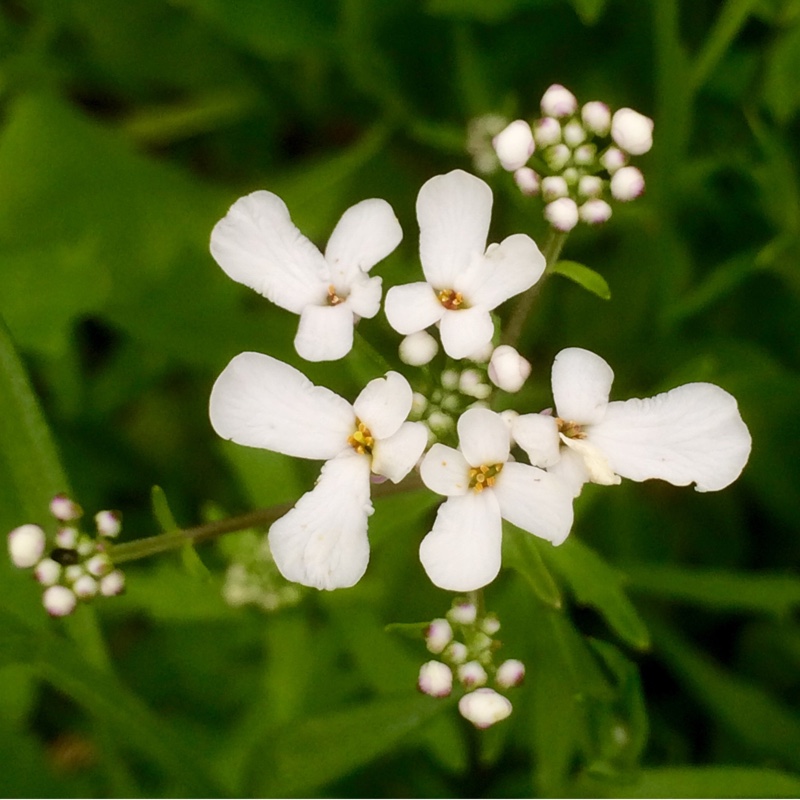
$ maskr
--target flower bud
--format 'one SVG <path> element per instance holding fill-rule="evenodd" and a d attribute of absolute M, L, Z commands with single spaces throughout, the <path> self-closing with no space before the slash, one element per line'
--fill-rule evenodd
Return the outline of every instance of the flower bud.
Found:
<path fill-rule="evenodd" d="M 583 166 L 589 165 L 594 162 L 597 154 L 597 147 L 593 144 L 583 144 L 576 148 L 573 154 L 573 161 L 577 164 Z"/>
<path fill-rule="evenodd" d="M 55 540 L 58 547 L 68 549 L 74 549 L 78 543 L 79 533 L 77 528 L 67 526 L 67 527 L 60 527 L 56 533 Z"/>
<path fill-rule="evenodd" d="M 432 620 L 425 633 L 426 645 L 428 650 L 435 654 L 440 654 L 453 638 L 453 633 L 449 622 L 446 619 L 441 618 Z"/>
<path fill-rule="evenodd" d="M 534 138 L 537 146 L 541 148 L 547 147 L 561 142 L 561 125 L 557 120 L 551 117 L 545 117 L 535 121 L 533 131 Z"/>
<path fill-rule="evenodd" d="M 121 530 L 121 516 L 120 512 L 109 510 L 102 510 L 95 515 L 95 521 L 98 532 L 101 536 L 112 538 L 117 537 Z"/>
<path fill-rule="evenodd" d="M 543 198 L 547 202 L 563 197 L 567 197 L 569 192 L 567 182 L 564 177 L 558 176 L 548 176 L 543 179 L 541 185 Z"/>
<path fill-rule="evenodd" d="M 521 167 L 514 172 L 514 179 L 522 194 L 528 196 L 534 196 L 538 193 L 540 185 L 540 180 L 538 174 L 532 169 L 528 167 Z"/>
<path fill-rule="evenodd" d="M 99 554 L 94 556 L 87 561 L 85 566 L 88 573 L 93 576 L 97 577 L 101 577 L 111 571 L 113 565 L 107 555 L 103 554 Z"/>
<path fill-rule="evenodd" d="M 411 411 L 412 415 L 421 416 L 425 411 L 428 405 L 428 400 L 424 395 L 418 392 L 414 392 L 412 395 L 412 404 Z"/>
<path fill-rule="evenodd" d="M 627 156 L 620 149 L 613 147 L 609 147 L 601 157 L 600 161 L 604 168 L 612 175 L 619 169 L 627 164 Z"/>
<path fill-rule="evenodd" d="M 89 599 L 95 596 L 98 591 L 98 585 L 96 580 L 91 576 L 87 574 L 82 576 L 74 583 L 72 588 L 76 596 L 81 599 Z"/>
<path fill-rule="evenodd" d="M 641 155 L 649 151 L 652 146 L 652 134 L 654 125 L 653 120 L 629 108 L 623 108 L 614 113 L 612 120 L 611 136 L 615 143 L 623 150 L 632 155 Z"/>
<path fill-rule="evenodd" d="M 442 372 L 440 380 L 442 387 L 449 390 L 453 390 L 457 388 L 459 383 L 459 374 L 456 370 L 448 369 Z"/>
<path fill-rule="evenodd" d="M 39 561 L 34 570 L 34 577 L 39 583 L 45 586 L 51 586 L 58 582 L 62 569 L 61 565 L 57 562 L 50 558 L 46 558 Z"/>
<path fill-rule="evenodd" d="M 82 509 L 73 501 L 64 494 L 59 494 L 54 496 L 50 503 L 50 512 L 57 520 L 67 522 L 79 519 L 82 515 Z"/>
<path fill-rule="evenodd" d="M 516 659 L 510 659 L 503 662 L 498 668 L 495 676 L 495 680 L 498 686 L 505 689 L 511 688 L 521 684 L 525 676 L 525 667 L 523 663 Z"/>
<path fill-rule="evenodd" d="M 493 138 L 492 143 L 499 160 L 505 170 L 512 172 L 523 166 L 534 152 L 535 146 L 533 135 L 529 124 L 523 120 L 515 120 Z"/>
<path fill-rule="evenodd" d="M 638 197 L 643 193 L 645 186 L 644 178 L 640 170 L 635 167 L 630 166 L 626 166 L 615 172 L 611 179 L 610 185 L 612 196 L 616 199 L 623 202 L 630 201 Z"/>
<path fill-rule="evenodd" d="M 484 399 L 491 394 L 491 387 L 484 383 L 481 375 L 477 370 L 467 369 L 462 372 L 459 381 L 459 389 L 462 394 L 479 399 Z"/>
<path fill-rule="evenodd" d="M 44 592 L 42 601 L 47 613 L 54 617 L 61 617 L 69 615 L 75 608 L 77 603 L 77 599 L 74 593 L 69 589 L 60 585 L 55 585 L 50 587 Z"/>
<path fill-rule="evenodd" d="M 519 391 L 531 372 L 531 364 L 525 359 L 512 347 L 508 345 L 501 345 L 494 350 L 489 364 L 488 373 L 490 380 L 497 386 L 504 391 L 511 393 Z"/>
<path fill-rule="evenodd" d="M 544 215 L 547 220 L 553 227 L 562 232 L 568 232 L 574 228 L 578 221 L 579 217 L 577 205 L 572 199 L 566 197 L 562 197 L 548 204 L 544 210 Z"/>
<path fill-rule="evenodd" d="M 485 684 L 488 679 L 487 673 L 482 665 L 476 661 L 471 661 L 459 666 L 457 672 L 459 680 L 464 687 L 468 689 L 476 688 Z"/>
<path fill-rule="evenodd" d="M 477 609 L 474 603 L 462 601 L 454 604 L 448 614 L 449 618 L 454 622 L 464 625 L 470 625 L 474 623 L 477 616 Z"/>
<path fill-rule="evenodd" d="M 452 641 L 446 648 L 444 652 L 446 659 L 455 664 L 460 664 L 466 661 L 468 654 L 468 648 L 462 642 Z"/>
<path fill-rule="evenodd" d="M 566 144 L 557 144 L 545 151 L 544 156 L 549 166 L 552 170 L 557 172 L 563 169 L 569 161 L 571 156 L 571 150 Z"/>
<path fill-rule="evenodd" d="M 476 350 L 470 353 L 467 357 L 468 359 L 477 363 L 487 363 L 490 359 L 493 348 L 491 341 L 480 347 Z M 492 249 L 499 246 L 496 243 L 487 248 L 487 254 L 490 253 Z"/>
<path fill-rule="evenodd" d="M 576 120 L 572 120 L 563 127 L 562 135 L 565 143 L 570 147 L 575 148 L 586 140 L 586 132 L 581 123 Z"/>
<path fill-rule="evenodd" d="M 579 209 L 580 218 L 585 222 L 591 225 L 598 225 L 606 222 L 612 216 L 612 210 L 610 205 L 605 201 L 598 198 L 590 199 L 583 203 Z"/>
<path fill-rule="evenodd" d="M 582 196 L 587 198 L 596 197 L 602 193 L 603 187 L 603 181 L 599 176 L 589 175 L 584 175 L 580 180 L 578 186 L 578 193 Z"/>
<path fill-rule="evenodd" d="M 609 132 L 611 125 L 611 115 L 609 107 L 605 103 L 598 101 L 591 101 L 583 105 L 581 112 L 581 117 L 586 129 L 599 136 L 606 136 Z"/>
<path fill-rule="evenodd" d="M 46 541 L 46 537 L 43 529 L 36 524 L 25 524 L 11 531 L 8 535 L 8 548 L 10 559 L 15 566 L 21 568 L 28 568 L 34 566 L 43 555 Z"/>
<path fill-rule="evenodd" d="M 69 583 L 73 583 L 78 580 L 86 574 L 87 574 L 82 564 L 72 564 L 65 567 L 64 572 L 65 578 Z"/>
<path fill-rule="evenodd" d="M 437 435 L 443 435 L 450 431 L 455 425 L 453 418 L 449 415 L 440 411 L 433 411 L 428 417 L 426 421 L 428 426 L 433 433 Z"/>
<path fill-rule="evenodd" d="M 420 669 L 418 681 L 418 688 L 425 694 L 435 697 L 444 697 L 449 695 L 452 689 L 452 672 L 450 668 L 441 662 L 432 660 L 422 665 Z"/>
<path fill-rule="evenodd" d="M 407 336 L 401 341 L 399 348 L 399 355 L 401 360 L 405 363 L 412 366 L 422 366 L 430 362 L 438 351 L 438 344 L 435 338 L 426 331 L 422 330 Z"/>
<path fill-rule="evenodd" d="M 100 581 L 100 593 L 104 596 L 115 596 L 121 594 L 125 588 L 125 578 L 124 573 L 120 570 L 115 570 L 104 576 Z"/>
<path fill-rule="evenodd" d="M 490 688 L 481 688 L 464 695 L 459 702 L 459 713 L 479 729 L 484 729 L 508 717 L 512 711 L 512 706 L 509 700 Z"/>
<path fill-rule="evenodd" d="M 559 118 L 566 117 L 574 114 L 578 106 L 577 100 L 571 92 L 561 85 L 557 84 L 553 84 L 546 91 L 541 100 L 541 110 L 543 115 Z"/>
<path fill-rule="evenodd" d="M 492 636 L 498 632 L 501 626 L 498 618 L 492 614 L 485 617 L 481 625 L 483 632 L 489 636 Z"/>

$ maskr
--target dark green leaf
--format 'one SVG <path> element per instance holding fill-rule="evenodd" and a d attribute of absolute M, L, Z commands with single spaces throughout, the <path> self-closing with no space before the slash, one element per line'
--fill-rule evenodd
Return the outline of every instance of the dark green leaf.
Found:
<path fill-rule="evenodd" d="M 545 565 L 534 536 L 517 528 L 509 523 L 505 523 L 503 537 L 503 561 L 505 565 L 520 573 L 540 600 L 555 609 L 561 608 L 562 600 L 559 589 Z"/>
<path fill-rule="evenodd" d="M 602 299 L 608 300 L 611 296 L 610 288 L 603 276 L 582 264 L 572 261 L 558 261 L 550 268 L 551 272 L 564 276 Z"/>

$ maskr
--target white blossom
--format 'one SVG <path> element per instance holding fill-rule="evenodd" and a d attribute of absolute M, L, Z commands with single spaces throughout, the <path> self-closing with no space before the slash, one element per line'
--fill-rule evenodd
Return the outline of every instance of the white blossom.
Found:
<path fill-rule="evenodd" d="M 493 352 L 488 369 L 488 375 L 491 381 L 502 390 L 511 393 L 517 392 L 521 389 L 531 372 L 531 364 L 525 359 L 512 347 L 508 345 L 499 345 Z"/>
<path fill-rule="evenodd" d="M 652 146 L 652 134 L 654 125 L 653 120 L 629 108 L 623 108 L 615 112 L 612 118 L 611 136 L 615 143 L 624 151 L 632 155 L 641 155 L 648 152 Z"/>
<path fill-rule="evenodd" d="M 465 695 L 461 698 L 458 705 L 460 714 L 479 729 L 484 729 L 508 717 L 514 708 L 508 699 L 489 688 L 480 688 Z"/>
<path fill-rule="evenodd" d="M 519 119 L 512 122 L 492 139 L 492 143 L 499 160 L 505 170 L 512 172 L 524 166 L 534 151 L 535 147 L 534 139 L 530 126 L 526 121 Z"/>

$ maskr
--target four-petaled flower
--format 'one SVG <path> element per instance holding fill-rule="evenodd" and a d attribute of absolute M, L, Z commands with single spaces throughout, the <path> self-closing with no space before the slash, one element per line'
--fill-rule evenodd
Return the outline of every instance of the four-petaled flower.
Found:
<path fill-rule="evenodd" d="M 270 547 L 279 570 L 289 580 L 320 589 L 332 589 L 352 586 L 363 576 L 370 558 L 366 523 L 373 510 L 370 498 L 371 472 L 399 483 L 417 463 L 427 442 L 427 429 L 420 423 L 406 421 L 412 402 L 412 391 L 406 379 L 396 372 L 388 372 L 385 377 L 370 381 L 352 405 L 325 387 L 315 386 L 298 370 L 269 356 L 248 351 L 233 358 L 214 384 L 210 401 L 210 418 L 215 431 L 222 437 L 247 446 L 262 448 L 292 456 L 326 461 L 315 487 L 300 498 L 294 508 L 272 525 L 269 534 Z"/>
<path fill-rule="evenodd" d="M 459 169 L 428 180 L 420 190 L 416 205 L 420 231 L 420 257 L 426 281 L 392 287 L 386 294 L 385 311 L 390 325 L 401 334 L 409 335 L 438 323 L 444 351 L 453 358 L 468 358 L 490 342 L 494 330 L 490 312 L 504 301 L 528 289 L 538 281 L 545 269 L 545 259 L 532 239 L 523 233 L 509 236 L 499 244 L 486 245 L 493 201 L 491 190 L 485 182 Z"/>
<path fill-rule="evenodd" d="M 697 491 L 715 491 L 725 488 L 739 476 L 749 457 L 751 438 L 733 397 L 720 387 L 707 383 L 689 383 L 650 398 L 608 402 L 614 375 L 611 367 L 598 355 L 580 348 L 567 348 L 557 355 L 552 368 L 552 387 L 557 416 L 538 414 L 519 415 L 512 424 L 513 438 L 528 454 L 531 462 L 560 477 L 578 494 L 586 481 L 607 485 L 619 483 L 621 477 L 637 481 L 658 478 L 680 487 L 695 482 Z"/>
<path fill-rule="evenodd" d="M 294 345 L 299 355 L 309 361 L 335 360 L 343 357 L 352 349 L 354 324 L 360 317 L 373 318 L 380 308 L 381 278 L 369 276 L 369 270 L 397 247 L 402 237 L 401 228 L 389 204 L 382 199 L 367 199 L 353 206 L 344 213 L 329 239 L 324 255 L 293 225 L 286 204 L 276 195 L 267 191 L 256 191 L 236 201 L 212 231 L 210 249 L 215 259 L 229 277 L 255 290 L 277 305 L 301 316 Z"/>
<path fill-rule="evenodd" d="M 568 487 L 558 478 L 536 467 L 510 461 L 510 437 L 508 425 L 498 413 L 482 408 L 472 408 L 461 415 L 457 424 L 460 451 L 439 443 L 432 446 L 420 465 L 421 478 L 428 488 L 448 498 L 439 509 L 432 529 L 423 540 L 420 547 L 420 558 L 429 578 L 439 587 L 458 592 L 475 590 L 490 583 L 498 574 L 501 564 L 502 518 L 522 529 L 557 544 L 562 543 L 569 533 L 573 520 L 572 495 Z"/>

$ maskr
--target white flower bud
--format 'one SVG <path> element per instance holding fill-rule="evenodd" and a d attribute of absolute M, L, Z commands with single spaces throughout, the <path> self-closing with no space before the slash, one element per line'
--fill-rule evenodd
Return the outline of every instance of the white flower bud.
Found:
<path fill-rule="evenodd" d="M 480 688 L 463 696 L 459 702 L 459 713 L 479 729 L 484 729 L 508 717 L 512 711 L 512 706 L 509 700 L 491 689 L 487 688 Z"/>
<path fill-rule="evenodd" d="M 590 199 L 583 203 L 579 209 L 580 218 L 585 222 L 591 225 L 598 225 L 606 222 L 612 216 L 612 210 L 610 205 L 605 201 L 598 198 Z"/>
<path fill-rule="evenodd" d="M 561 85 L 557 84 L 553 84 L 546 91 L 541 100 L 541 110 L 543 115 L 559 118 L 566 117 L 574 114 L 578 106 L 577 100 L 571 92 Z"/>
<path fill-rule="evenodd" d="M 564 177 L 558 176 L 548 176 L 543 179 L 541 185 L 543 199 L 548 202 L 559 198 L 568 196 L 569 192 L 567 182 Z"/>
<path fill-rule="evenodd" d="M 74 549 L 76 546 L 78 541 L 79 535 L 77 528 L 71 527 L 62 527 L 58 529 L 55 537 L 56 543 L 59 547 L 67 549 Z"/>
<path fill-rule="evenodd" d="M 444 697 L 449 695 L 452 689 L 452 671 L 448 666 L 441 662 L 432 660 L 422 665 L 420 669 L 418 681 L 418 688 L 425 694 L 435 697 Z"/>
<path fill-rule="evenodd" d="M 550 146 L 561 142 L 561 125 L 557 120 L 551 117 L 545 117 L 535 121 L 533 132 L 534 138 L 537 146 L 541 148 Z"/>
<path fill-rule="evenodd" d="M 614 113 L 612 120 L 611 136 L 615 143 L 626 152 L 632 155 L 641 155 L 649 151 L 652 146 L 652 134 L 654 125 L 653 120 L 629 108 L 623 108 Z"/>
<path fill-rule="evenodd" d="M 12 530 L 8 535 L 8 548 L 10 559 L 15 566 L 21 568 L 28 568 L 34 566 L 41 558 L 45 550 L 46 537 L 42 528 L 34 524 L 26 524 Z"/>
<path fill-rule="evenodd" d="M 428 405 L 428 400 L 424 395 L 418 392 L 414 392 L 412 395 L 412 402 L 411 413 L 412 415 L 421 416 L 425 411 Z"/>
<path fill-rule="evenodd" d="M 447 646 L 444 652 L 446 658 L 453 663 L 458 664 L 465 662 L 468 655 L 468 648 L 462 642 L 454 641 Z"/>
<path fill-rule="evenodd" d="M 426 421 L 429 428 L 435 434 L 444 434 L 451 430 L 455 425 L 452 417 L 445 413 L 440 411 L 436 411 L 431 413 Z"/>
<path fill-rule="evenodd" d="M 461 397 L 457 394 L 448 394 L 441 400 L 441 408 L 447 412 L 456 412 L 461 407 L 462 401 Z"/>
<path fill-rule="evenodd" d="M 34 570 L 34 577 L 39 583 L 45 586 L 50 586 L 58 582 L 62 569 L 61 565 L 57 562 L 50 558 L 43 558 L 36 566 Z"/>
<path fill-rule="evenodd" d="M 475 622 L 477 615 L 477 608 L 472 602 L 459 602 L 454 604 L 448 613 L 449 618 L 454 622 L 464 625 L 470 625 Z"/>
<path fill-rule="evenodd" d="M 619 169 L 627 164 L 627 155 L 616 147 L 609 147 L 601 157 L 600 161 L 604 168 L 612 175 Z"/>
<path fill-rule="evenodd" d="M 580 180 L 578 186 L 578 191 L 581 196 L 589 198 L 598 196 L 602 193 L 603 187 L 603 181 L 599 176 L 589 175 L 585 175 Z"/>
<path fill-rule="evenodd" d="M 525 667 L 523 663 L 516 659 L 510 659 L 503 662 L 498 668 L 495 677 L 497 685 L 505 689 L 511 688 L 521 684 L 525 676 Z"/>
<path fill-rule="evenodd" d="M 570 160 L 571 154 L 570 148 L 564 144 L 557 144 L 545 151 L 544 157 L 551 169 L 556 172 L 562 170 Z"/>
<path fill-rule="evenodd" d="M 535 146 L 533 135 L 530 126 L 526 121 L 519 119 L 512 122 L 502 131 L 493 138 L 492 143 L 499 160 L 505 170 L 512 172 L 523 166 L 534 152 Z"/>
<path fill-rule="evenodd" d="M 638 197 L 643 193 L 645 186 L 644 178 L 641 172 L 638 168 L 630 166 L 620 168 L 612 177 L 610 183 L 612 196 L 616 199 L 623 202 L 630 201 Z"/>
<path fill-rule="evenodd" d="M 69 615 L 75 608 L 77 603 L 77 599 L 74 593 L 69 589 L 60 585 L 55 585 L 50 587 L 44 592 L 42 600 L 44 607 L 49 614 L 54 617 L 61 617 Z"/>
<path fill-rule="evenodd" d="M 86 572 L 82 564 L 73 564 L 65 567 L 64 572 L 65 577 L 68 582 L 73 583 L 86 574 Z"/>
<path fill-rule="evenodd" d="M 97 577 L 101 577 L 111 571 L 113 565 L 107 555 L 103 554 L 99 554 L 94 556 L 87 561 L 85 566 L 88 573 L 93 576 Z"/>
<path fill-rule="evenodd" d="M 534 196 L 539 192 L 540 180 L 539 175 L 532 169 L 528 167 L 521 167 L 514 172 L 514 179 L 522 194 L 528 196 Z"/>
<path fill-rule="evenodd" d="M 437 654 L 441 653 L 453 638 L 453 633 L 450 624 L 446 619 L 439 618 L 433 620 L 427 628 L 425 635 L 427 649 L 432 653 Z"/>
<path fill-rule="evenodd" d="M 449 369 L 443 371 L 441 375 L 441 383 L 442 387 L 448 390 L 453 390 L 458 387 L 459 379 L 459 373 L 455 370 Z"/>
<path fill-rule="evenodd" d="M 562 133 L 564 142 L 573 149 L 586 140 L 586 132 L 581 123 L 576 120 L 572 120 L 564 126 Z"/>
<path fill-rule="evenodd" d="M 77 550 L 78 554 L 84 557 L 88 557 L 97 551 L 97 544 L 94 540 L 87 536 L 83 536 L 79 538 L 76 550 Z"/>
<path fill-rule="evenodd" d="M 72 588 L 76 596 L 81 599 L 89 599 L 95 596 L 98 590 L 98 585 L 96 580 L 89 575 L 84 575 L 75 581 Z"/>
<path fill-rule="evenodd" d="M 53 497 L 50 503 L 50 512 L 57 520 L 67 522 L 76 520 L 82 516 L 82 509 L 73 501 L 64 494 L 60 494 Z"/>
<path fill-rule="evenodd" d="M 583 144 L 576 148 L 573 154 L 573 161 L 579 165 L 584 166 L 592 164 L 595 160 L 597 152 L 597 147 L 593 144 Z"/>
<path fill-rule="evenodd" d="M 485 685 L 488 678 L 487 674 L 483 666 L 478 661 L 471 661 L 459 666 L 457 672 L 459 680 L 464 687 L 470 689 Z"/>
<path fill-rule="evenodd" d="M 567 232 L 573 229 L 578 221 L 579 217 L 577 205 L 572 199 L 563 197 L 556 200 L 548 204 L 544 210 L 544 216 L 553 227 L 562 232 Z"/>
<path fill-rule="evenodd" d="M 482 376 L 477 370 L 467 369 L 462 372 L 459 381 L 459 389 L 462 394 L 479 399 L 484 399 L 491 394 L 491 387 L 484 383 Z"/>
<path fill-rule="evenodd" d="M 498 618 L 493 615 L 489 615 L 484 618 L 481 627 L 483 632 L 489 636 L 492 636 L 498 632 L 501 626 Z"/>
<path fill-rule="evenodd" d="M 609 132 L 611 125 L 611 115 L 609 107 L 605 103 L 598 101 L 590 101 L 583 106 L 581 110 L 581 117 L 586 128 L 593 133 L 599 136 L 606 136 Z"/>
<path fill-rule="evenodd" d="M 117 537 L 121 530 L 121 516 L 120 512 L 111 510 L 102 510 L 95 515 L 95 521 L 98 532 L 101 536 L 112 538 Z"/>
<path fill-rule="evenodd" d="M 115 596 L 121 594 L 125 588 L 125 578 L 124 573 L 120 570 L 115 570 L 101 578 L 100 584 L 100 593 L 104 596 Z"/>
<path fill-rule="evenodd" d="M 531 373 L 531 364 L 525 359 L 512 347 L 508 345 L 501 345 L 494 350 L 489 364 L 488 373 L 490 380 L 497 386 L 504 391 L 511 393 L 519 391 Z"/>
<path fill-rule="evenodd" d="M 430 362 L 438 351 L 438 344 L 435 338 L 426 331 L 422 330 L 406 336 L 401 342 L 399 348 L 399 355 L 401 360 L 405 363 L 412 366 L 422 366 Z"/>

